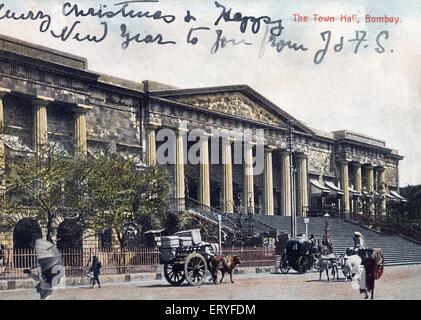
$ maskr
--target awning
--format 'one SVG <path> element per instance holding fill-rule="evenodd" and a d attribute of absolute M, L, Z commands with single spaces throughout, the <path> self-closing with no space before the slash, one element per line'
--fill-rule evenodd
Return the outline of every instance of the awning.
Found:
<path fill-rule="evenodd" d="M 24 143 L 19 137 L 3 134 L 3 140 L 5 145 L 13 151 L 24 152 L 32 152 L 32 150 L 26 145 Z"/>
<path fill-rule="evenodd" d="M 357 191 L 351 187 L 349 187 L 349 192 L 354 196 L 361 196 L 361 193 Z"/>
<path fill-rule="evenodd" d="M 382 198 L 382 195 L 379 193 L 375 191 L 374 194 L 375 197 L 378 198 Z"/>
<path fill-rule="evenodd" d="M 396 191 L 391 190 L 390 193 L 393 196 L 401 201 L 406 202 L 407 202 L 407 200 L 396 192 Z"/>
<path fill-rule="evenodd" d="M 333 183 L 328 181 L 325 181 L 325 185 L 331 190 L 337 193 L 338 194 L 342 195 L 344 194 L 343 190 L 342 190 Z"/>
<path fill-rule="evenodd" d="M 311 189 L 312 189 L 311 192 L 313 194 L 321 194 L 319 193 L 329 194 L 330 192 L 330 190 L 323 185 L 317 180 L 313 179 L 310 179 Z"/>
<path fill-rule="evenodd" d="M 158 230 L 149 230 L 144 233 L 145 234 L 152 234 L 161 233 L 166 230 L 164 229 L 160 229 Z"/>
<path fill-rule="evenodd" d="M 395 200 L 394 201 L 398 200 L 398 199 L 389 193 L 387 193 L 385 194 L 386 198 L 387 198 L 391 200 Z"/>
<path fill-rule="evenodd" d="M 366 191 L 367 190 L 363 190 L 362 195 L 366 197 L 373 198 L 371 197 L 375 196 L 375 193 Z"/>

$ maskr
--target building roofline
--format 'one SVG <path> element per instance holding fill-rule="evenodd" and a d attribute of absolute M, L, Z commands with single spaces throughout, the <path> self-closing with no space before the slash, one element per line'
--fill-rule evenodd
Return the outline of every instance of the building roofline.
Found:
<path fill-rule="evenodd" d="M 314 134 L 314 131 L 292 116 L 280 108 L 275 104 L 247 85 L 226 85 L 228 86 L 205 87 L 200 88 L 182 89 L 170 89 L 159 91 L 150 92 L 151 95 L 161 97 L 169 98 L 188 95 L 203 94 L 221 93 L 236 92 L 241 92 L 253 100 L 262 103 L 267 107 L 273 112 L 279 116 L 283 118 L 293 120 L 296 127 L 308 134 Z"/>
<path fill-rule="evenodd" d="M 44 46 L 21 40 L 4 35 L 0 33 L 0 50 L 24 56 L 43 61 L 47 60 L 51 63 L 68 67 L 73 68 L 71 69 L 87 70 L 88 66 L 88 61 L 86 58 L 50 48 Z"/>

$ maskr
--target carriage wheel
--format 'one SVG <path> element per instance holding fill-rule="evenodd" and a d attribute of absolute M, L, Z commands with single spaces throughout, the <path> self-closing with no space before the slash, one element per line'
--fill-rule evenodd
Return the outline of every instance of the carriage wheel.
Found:
<path fill-rule="evenodd" d="M 303 273 L 307 272 L 310 268 L 310 261 L 308 257 L 306 256 L 301 256 L 298 260 L 297 264 L 297 268 L 299 273 Z"/>
<path fill-rule="evenodd" d="M 374 257 L 376 261 L 376 266 L 375 275 L 374 275 L 376 280 L 380 279 L 384 271 L 384 257 L 382 252 L 375 252 L 374 255 Z"/>
<path fill-rule="evenodd" d="M 164 275 L 167 281 L 173 286 L 178 286 L 182 284 L 185 279 L 185 276 L 183 268 L 183 264 L 172 262 L 166 262 L 164 265 Z"/>
<path fill-rule="evenodd" d="M 195 286 L 201 285 L 205 281 L 205 277 L 207 272 L 207 263 L 205 259 L 201 254 L 197 253 L 191 253 L 186 259 L 184 267 L 184 272 L 187 282 L 192 285 Z"/>
<path fill-rule="evenodd" d="M 290 268 L 290 267 L 287 256 L 286 254 L 283 254 L 280 261 L 280 270 L 282 274 L 287 274 L 289 272 Z"/>

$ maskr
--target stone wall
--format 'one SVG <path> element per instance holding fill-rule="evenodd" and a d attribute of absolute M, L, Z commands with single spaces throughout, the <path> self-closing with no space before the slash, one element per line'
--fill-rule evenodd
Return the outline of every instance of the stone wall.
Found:
<path fill-rule="evenodd" d="M 1 232 L 0 233 L 0 244 L 4 246 L 7 249 L 12 249 L 13 247 L 13 232 L 9 231 L 3 231 Z"/>
<path fill-rule="evenodd" d="M 396 165 L 388 164 L 385 166 L 386 172 L 385 171 L 386 179 L 386 184 L 389 186 L 394 187 L 398 187 L 398 172 Z"/>
<path fill-rule="evenodd" d="M 139 109 L 140 105 L 139 101 L 133 98 L 98 90 L 96 89 L 92 94 L 90 101 L 90 105 L 94 108 L 87 113 L 87 128 L 88 140 L 103 142 L 107 144 L 106 147 L 113 151 L 117 151 L 118 148 L 122 148 L 127 153 L 140 155 L 141 151 L 141 122 Z"/>
<path fill-rule="evenodd" d="M 51 104 L 47 109 L 48 129 L 49 134 L 48 139 L 50 144 L 57 150 L 66 150 L 69 154 L 73 154 L 74 149 L 75 137 L 74 112 L 71 108 L 67 106 L 63 106 L 55 104 Z"/>
<path fill-rule="evenodd" d="M 11 144 L 13 140 L 22 147 L 32 149 L 33 141 L 33 114 L 32 107 L 29 100 L 18 97 L 14 97 L 7 95 L 4 99 L 4 124 L 5 136 L 6 144 Z"/>
<path fill-rule="evenodd" d="M 334 173 L 333 157 L 332 152 L 328 149 L 324 149 L 319 147 L 311 146 L 308 150 L 308 168 L 309 172 L 318 174 L 323 175 L 333 175 Z"/>

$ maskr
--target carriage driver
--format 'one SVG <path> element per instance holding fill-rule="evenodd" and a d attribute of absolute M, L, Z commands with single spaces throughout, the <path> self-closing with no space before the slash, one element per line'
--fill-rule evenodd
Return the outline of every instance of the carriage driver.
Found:
<path fill-rule="evenodd" d="M 318 247 L 317 243 L 313 234 L 311 234 L 310 239 L 311 243 L 311 247 L 310 252 L 313 253 L 317 253 L 318 249 Z"/>
<path fill-rule="evenodd" d="M 355 251 L 359 251 L 361 249 L 365 249 L 364 237 L 363 236 L 361 233 L 356 231 L 353 236 L 354 244 L 354 249 Z"/>

